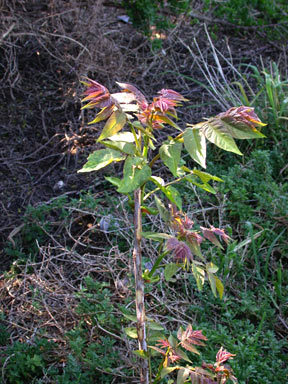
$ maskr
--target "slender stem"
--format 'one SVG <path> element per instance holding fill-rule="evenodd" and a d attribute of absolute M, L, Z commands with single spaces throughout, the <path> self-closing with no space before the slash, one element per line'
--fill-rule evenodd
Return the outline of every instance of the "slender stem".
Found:
<path fill-rule="evenodd" d="M 161 254 L 160 255 L 155 262 L 151 270 L 148 275 L 151 278 L 154 274 L 158 268 L 160 264 L 163 259 L 168 253 L 168 251 L 166 251 Z"/>
<path fill-rule="evenodd" d="M 158 154 L 154 156 L 154 158 L 150 161 L 149 165 L 151 169 L 152 168 L 154 164 L 160 157 L 159 152 Z"/>
<path fill-rule="evenodd" d="M 146 136 L 148 135 L 144 136 L 144 143 L 143 152 L 143 156 L 146 160 L 147 158 L 148 152 L 149 140 L 148 136 Z"/>
<path fill-rule="evenodd" d="M 141 153 L 141 144 L 138 139 L 133 125 L 131 124 L 130 123 L 131 129 L 131 130 L 133 134 L 135 141 L 137 150 Z"/>
<path fill-rule="evenodd" d="M 142 227 L 141 202 L 141 189 L 139 188 L 134 191 L 134 244 L 133 257 L 134 273 L 135 281 L 136 303 L 137 329 L 139 349 L 147 352 L 146 329 L 145 311 L 144 300 L 144 282 L 142 276 L 142 257 L 141 253 Z M 144 384 L 149 384 L 149 372 L 148 361 L 145 359 L 141 359 L 140 372 L 140 382 Z"/>
<path fill-rule="evenodd" d="M 149 180 L 151 180 L 154 184 L 159 185 L 158 187 L 153 190 L 149 192 L 143 197 L 143 201 L 147 200 L 148 196 L 149 197 L 156 192 L 156 191 L 161 190 L 161 185 L 156 182 L 155 179 L 150 178 Z M 184 175 L 176 179 L 171 181 L 171 182 L 166 183 L 164 187 L 166 187 L 173 184 L 177 183 L 185 178 L 188 175 Z"/>

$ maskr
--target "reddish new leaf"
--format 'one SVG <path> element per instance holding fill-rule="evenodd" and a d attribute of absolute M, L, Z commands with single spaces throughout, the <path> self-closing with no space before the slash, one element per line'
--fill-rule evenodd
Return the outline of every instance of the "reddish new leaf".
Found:
<path fill-rule="evenodd" d="M 135 96 L 137 102 L 142 110 L 144 110 L 148 107 L 148 103 L 144 95 L 134 86 L 130 84 L 126 83 L 121 83 L 117 82 L 117 83 L 121 89 L 122 88 L 124 91 L 133 93 Z"/>
<path fill-rule="evenodd" d="M 83 94 L 87 96 L 82 100 L 82 102 L 89 101 L 89 103 L 82 107 L 82 109 L 91 108 L 96 107 L 96 106 L 100 108 L 111 107 L 114 103 L 109 92 L 107 88 L 95 81 L 87 78 L 88 82 L 83 82 L 87 87 L 86 91 Z"/>
<path fill-rule="evenodd" d="M 192 326 L 193 325 L 189 324 L 186 330 L 182 332 L 179 329 L 177 336 L 180 341 L 181 341 L 181 346 L 183 341 L 187 342 L 190 344 L 198 345 L 200 346 L 204 346 L 205 344 L 201 341 L 207 341 L 207 338 L 203 335 L 201 330 L 197 330 L 193 331 Z"/>
<path fill-rule="evenodd" d="M 236 355 L 229 352 L 221 347 L 216 356 L 216 364 L 214 365 L 219 365 L 225 362 L 229 359 L 233 359 L 233 356 L 237 356 Z"/>
<path fill-rule="evenodd" d="M 190 249 L 188 245 L 174 237 L 175 238 L 172 238 L 168 239 L 166 246 L 167 250 L 172 251 L 174 254 L 177 261 L 183 262 L 186 260 L 192 260 L 192 254 Z"/>

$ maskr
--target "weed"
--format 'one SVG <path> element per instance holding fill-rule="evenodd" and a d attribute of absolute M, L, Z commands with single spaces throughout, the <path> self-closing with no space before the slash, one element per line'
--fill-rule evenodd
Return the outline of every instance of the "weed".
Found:
<path fill-rule="evenodd" d="M 36 379 L 42 376 L 45 366 L 52 362 L 51 359 L 51 353 L 55 347 L 54 343 L 43 338 L 38 338 L 31 342 L 22 342 L 16 341 L 13 345 L 8 347 L 5 351 L 4 358 L 1 358 L 1 362 L 3 367 L 3 377 L 7 380 L 9 384 L 22 384 L 26 382 L 36 382 Z"/>
<path fill-rule="evenodd" d="M 173 26 L 171 21 L 171 16 L 173 16 L 186 12 L 190 5 L 191 1 L 187 0 L 175 1 L 177 0 L 169 0 L 164 4 L 163 0 L 156 2 L 152 0 L 129 0 L 127 1 L 122 1 L 122 5 L 125 9 L 133 24 L 141 30 L 147 35 L 151 35 L 151 26 L 156 26 L 157 29 L 167 29 Z M 169 16 L 167 16 L 167 12 Z M 156 48 L 154 45 L 154 49 Z"/>
<path fill-rule="evenodd" d="M 287 2 L 284 0 L 273 1 L 267 0 L 226 0 L 220 2 L 216 0 L 205 0 L 206 7 L 212 9 L 215 16 L 220 18 L 224 18 L 231 23 L 242 26 L 263 27 L 263 29 L 268 35 L 270 37 L 274 39 L 283 37 L 283 33 L 288 32 L 286 24 L 287 20 L 286 16 L 288 9 Z M 280 27 L 276 28 L 278 23 Z"/>

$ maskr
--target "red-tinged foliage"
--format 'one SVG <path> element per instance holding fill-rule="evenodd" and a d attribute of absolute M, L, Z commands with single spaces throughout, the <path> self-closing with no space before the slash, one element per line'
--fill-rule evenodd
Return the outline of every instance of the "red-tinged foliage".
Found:
<path fill-rule="evenodd" d="M 140 91 L 134 86 L 130 84 L 126 83 L 121 83 L 117 82 L 121 89 L 122 88 L 124 92 L 129 92 L 133 93 L 140 109 L 141 110 L 143 111 L 147 109 L 148 107 L 148 103 L 145 97 L 142 93 L 141 91 Z"/>
<path fill-rule="evenodd" d="M 202 372 L 204 371 L 199 369 L 201 368 L 196 367 L 194 373 L 193 370 L 190 374 L 191 382 L 193 384 L 200 384 L 198 383 L 205 384 L 217 384 L 218 382 L 214 380 L 215 379 L 209 376 L 209 372 L 208 371 L 206 375 Z"/>
<path fill-rule="evenodd" d="M 233 371 L 229 365 L 221 365 L 229 359 L 232 359 L 235 354 L 232 354 L 221 347 L 216 356 L 216 362 L 214 365 L 210 364 L 206 364 L 204 361 L 202 364 L 202 368 L 207 369 L 208 369 L 216 376 L 217 380 L 216 382 L 219 383 L 224 384 L 229 380 L 236 384 L 238 382 L 237 378 L 233 375 Z"/>
<path fill-rule="evenodd" d="M 181 327 L 177 334 L 177 336 L 180 341 L 181 345 L 185 342 L 191 344 L 202 346 L 206 345 L 202 342 L 205 341 L 207 341 L 207 338 L 203 335 L 201 330 L 199 330 L 193 331 L 192 326 L 190 323 L 185 331 L 181 331 Z"/>
<path fill-rule="evenodd" d="M 175 107 L 179 106 L 181 102 L 186 100 L 181 94 L 169 89 L 163 89 L 159 92 L 160 96 L 154 98 L 152 103 L 148 103 L 144 95 L 133 85 L 125 83 L 116 83 L 122 88 L 122 92 L 129 92 L 135 96 L 134 101 L 137 101 L 133 105 L 138 108 L 138 113 L 136 113 L 136 117 L 144 127 L 149 127 L 152 129 L 161 129 L 166 124 L 175 125 L 167 116 L 167 111 L 172 116 L 176 117 Z M 121 103 L 117 102 L 116 94 L 110 94 L 106 87 L 91 79 L 87 79 L 87 81 L 82 82 L 87 86 L 87 90 L 83 93 L 86 97 L 81 101 L 90 101 L 81 109 L 88 108 L 92 108 L 97 107 L 102 108 L 115 106 L 115 108 L 121 109 Z M 92 122 L 97 122 L 100 120 L 97 120 Z"/>
<path fill-rule="evenodd" d="M 157 344 L 155 345 L 159 347 L 160 345 L 160 348 L 154 347 L 153 348 L 163 355 L 166 356 L 167 360 L 164 365 L 167 366 L 168 366 L 170 362 L 173 363 L 181 359 L 181 358 L 173 348 L 167 339 L 159 339 Z M 166 351 L 163 350 L 167 349 L 166 350 Z"/>
<path fill-rule="evenodd" d="M 189 219 L 187 215 L 182 213 L 183 212 L 177 212 L 173 214 L 171 220 L 171 226 L 173 230 L 180 233 L 181 234 L 185 234 L 186 230 L 191 230 L 194 224 L 194 222 L 190 219 Z"/>
<path fill-rule="evenodd" d="M 237 122 L 245 124 L 249 126 L 253 129 L 256 129 L 255 125 L 265 126 L 267 124 L 262 123 L 259 118 L 254 111 L 254 108 L 243 106 L 239 106 L 241 107 L 235 107 L 231 108 L 227 111 L 220 114 L 216 116 L 219 117 L 225 121 L 226 120 Z"/>
<path fill-rule="evenodd" d="M 188 101 L 188 99 L 184 98 L 182 95 L 175 91 L 170 89 L 163 89 L 157 93 L 161 94 L 160 95 L 160 97 L 171 100 L 175 100 L 174 101 L 179 103 L 181 102 Z"/>
<path fill-rule="evenodd" d="M 195 244 L 196 242 L 196 245 L 200 246 L 201 242 L 202 244 L 203 239 L 201 235 L 200 235 L 196 232 L 189 232 L 186 236 L 187 241 L 191 244 Z"/>
<path fill-rule="evenodd" d="M 225 362 L 229 359 L 233 359 L 233 356 L 237 356 L 234 354 L 232 354 L 226 350 L 221 347 L 216 356 L 216 364 L 219 365 Z"/>
<path fill-rule="evenodd" d="M 82 94 L 87 96 L 82 100 L 82 102 L 89 101 L 89 103 L 85 105 L 82 109 L 87 108 L 92 108 L 96 107 L 100 108 L 111 107 L 114 103 L 109 92 L 107 88 L 95 81 L 87 78 L 88 82 L 82 82 L 87 86 L 87 90 Z"/>
<path fill-rule="evenodd" d="M 204 237 L 210 241 L 217 246 L 221 247 L 221 245 L 215 235 L 217 235 L 224 240 L 227 245 L 231 239 L 224 231 L 224 230 L 211 226 L 210 228 L 200 227 L 202 231 Z"/>
<path fill-rule="evenodd" d="M 158 342 L 159 343 L 155 345 L 158 346 L 161 348 L 168 348 L 172 347 L 167 339 L 159 339 Z"/>
<path fill-rule="evenodd" d="M 168 250 L 173 252 L 176 260 L 182 262 L 186 260 L 191 260 L 193 259 L 191 250 L 190 249 L 188 245 L 182 241 L 180 241 L 176 238 L 169 238 L 167 242 L 167 246 L 166 244 L 167 250 Z"/>

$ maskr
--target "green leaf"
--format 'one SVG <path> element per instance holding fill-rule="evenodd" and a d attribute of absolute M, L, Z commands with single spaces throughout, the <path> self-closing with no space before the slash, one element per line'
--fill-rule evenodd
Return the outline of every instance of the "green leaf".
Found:
<path fill-rule="evenodd" d="M 214 296 L 217 297 L 217 291 L 219 295 L 220 300 L 221 299 L 222 299 L 224 291 L 224 287 L 220 279 L 212 273 L 210 272 L 208 272 L 208 277 L 211 288 Z"/>
<path fill-rule="evenodd" d="M 206 141 L 205 136 L 200 128 L 197 128 L 197 126 L 193 127 L 188 127 L 184 132 L 183 138 L 184 140 L 184 145 L 189 154 L 190 154 L 191 158 L 204 168 L 206 168 Z"/>
<path fill-rule="evenodd" d="M 188 362 L 192 363 L 190 359 L 189 359 L 187 355 L 182 349 L 178 348 L 175 349 L 176 354 L 182 358 L 184 360 Z"/>
<path fill-rule="evenodd" d="M 145 164 L 141 158 L 133 157 L 129 156 L 126 160 L 124 166 L 123 174 L 123 178 L 121 181 L 120 185 L 117 190 L 120 193 L 128 193 L 132 192 L 141 186 L 150 178 L 151 174 L 151 168 L 146 164 Z"/>
<path fill-rule="evenodd" d="M 206 172 L 203 172 L 197 169 L 193 169 L 193 174 L 199 177 L 203 183 L 207 183 L 211 180 L 217 181 L 220 182 L 225 182 L 222 179 L 216 176 L 210 174 Z"/>
<path fill-rule="evenodd" d="M 127 333 L 125 334 L 131 338 L 136 339 L 138 338 L 137 329 L 136 327 L 126 327 L 128 328 L 124 328 L 124 332 Z"/>
<path fill-rule="evenodd" d="M 97 123 L 101 121 L 105 120 L 110 116 L 112 111 L 111 112 L 111 107 L 105 107 L 97 114 L 95 119 L 92 121 L 88 123 L 88 125 Z M 84 107 L 80 109 L 84 109 L 86 107 Z"/>
<path fill-rule="evenodd" d="M 170 186 L 164 187 L 166 186 L 161 185 L 159 181 L 159 180 L 163 181 L 161 180 L 163 179 L 153 176 L 149 179 L 154 182 L 153 183 L 157 185 L 157 186 L 166 196 L 171 202 L 177 206 L 179 210 L 182 210 L 182 200 L 180 195 L 178 191 L 174 187 Z"/>
<path fill-rule="evenodd" d="M 162 187 L 161 189 L 168 199 L 178 207 L 178 209 L 182 211 L 182 199 L 180 194 L 177 189 L 171 186 L 167 186 L 169 187 Z"/>
<path fill-rule="evenodd" d="M 213 277 L 215 277 L 216 287 L 217 290 L 220 298 L 221 300 L 223 297 L 224 291 L 224 287 L 220 279 L 216 276 Z"/>
<path fill-rule="evenodd" d="M 205 183 L 201 184 L 197 182 L 195 176 L 191 175 L 187 175 L 184 179 L 191 183 L 191 184 L 195 185 L 200 188 L 210 193 L 215 194 L 216 194 L 216 192 L 214 188 L 207 183 Z"/>
<path fill-rule="evenodd" d="M 157 210 L 147 206 L 143 205 L 141 205 L 141 209 L 142 213 L 148 213 L 152 215 L 158 215 L 158 211 Z"/>
<path fill-rule="evenodd" d="M 121 132 L 117 133 L 114 135 L 109 137 L 108 139 L 114 142 L 117 141 L 129 143 L 131 143 L 135 142 L 135 139 L 133 134 L 134 133 L 126 131 L 128 132 Z"/>
<path fill-rule="evenodd" d="M 190 238 L 188 244 L 189 247 L 194 255 L 198 256 L 200 259 L 204 261 L 205 260 L 201 252 L 201 248 L 199 244 L 198 245 L 196 238 L 195 241 L 191 241 L 193 240 Z"/>
<path fill-rule="evenodd" d="M 166 240 L 173 237 L 174 236 L 164 233 L 146 232 L 142 232 L 142 236 L 147 239 L 155 240 L 156 241 L 162 241 L 164 239 Z"/>
<path fill-rule="evenodd" d="M 218 270 L 219 269 L 218 266 L 211 262 L 210 262 L 206 264 L 206 271 L 212 273 L 216 273 Z"/>
<path fill-rule="evenodd" d="M 120 178 L 114 177 L 105 177 L 105 179 L 113 185 L 117 187 L 118 188 L 120 186 L 121 180 Z"/>
<path fill-rule="evenodd" d="M 176 349 L 178 344 L 178 342 L 176 338 L 174 338 L 171 334 L 168 339 L 168 341 L 172 347 L 172 348 Z"/>
<path fill-rule="evenodd" d="M 156 115 L 156 120 L 168 124 L 178 130 L 182 132 L 181 128 L 174 122 L 166 116 L 163 115 L 159 116 Z"/>
<path fill-rule="evenodd" d="M 102 145 L 103 143 L 106 147 L 114 149 L 127 154 L 130 155 L 134 155 L 136 152 L 136 146 L 131 143 L 124 142 L 118 141 L 112 142 L 114 141 L 102 141 Z"/>
<path fill-rule="evenodd" d="M 175 370 L 178 369 L 178 366 L 173 366 L 175 367 L 166 367 L 161 370 L 161 379 L 162 379 L 169 374 Z"/>
<path fill-rule="evenodd" d="M 108 165 L 113 162 L 121 161 L 125 159 L 125 156 L 118 151 L 108 148 L 104 149 L 98 150 L 88 156 L 87 163 L 84 165 L 82 169 L 77 172 L 81 173 L 95 171 L 96 171 Z"/>
<path fill-rule="evenodd" d="M 202 129 L 205 136 L 208 140 L 220 148 L 221 148 L 227 151 L 242 155 L 242 154 L 238 148 L 233 138 L 224 128 L 223 130 L 223 125 L 217 123 L 219 122 L 219 121 L 215 119 L 209 119 L 207 122 L 203 123 L 203 127 Z"/>
<path fill-rule="evenodd" d="M 190 374 L 190 370 L 186 368 L 182 368 L 178 371 L 177 378 L 177 384 L 184 384 L 187 379 L 188 378 Z"/>
<path fill-rule="evenodd" d="M 203 268 L 197 267 L 193 262 L 192 267 L 192 272 L 195 278 L 199 291 L 201 291 L 203 287 L 205 280 L 205 272 Z"/>
<path fill-rule="evenodd" d="M 149 343 L 155 343 L 159 341 L 161 339 L 165 339 L 165 334 L 164 336 L 163 332 L 157 331 L 149 331 L 148 340 Z"/>
<path fill-rule="evenodd" d="M 161 177 L 155 176 L 151 176 L 150 180 L 159 187 L 160 190 L 161 186 L 165 186 L 165 182 Z"/>
<path fill-rule="evenodd" d="M 163 202 L 156 196 L 158 195 L 154 195 L 155 203 L 161 218 L 162 218 L 163 221 L 167 223 L 170 219 L 170 214 L 168 210 L 166 208 Z"/>
<path fill-rule="evenodd" d="M 136 315 L 132 315 L 128 310 L 127 312 L 127 309 L 122 306 L 119 305 L 118 307 L 120 311 L 123 315 L 126 318 L 131 321 L 136 322 L 137 322 L 137 317 Z"/>
<path fill-rule="evenodd" d="M 143 133 L 145 133 L 143 134 L 147 136 L 152 140 L 156 140 L 154 136 L 152 134 L 147 128 L 145 129 L 139 121 L 134 121 L 132 124 L 135 128 Z"/>
<path fill-rule="evenodd" d="M 207 271 L 209 281 L 213 295 L 216 297 L 217 297 L 216 282 L 215 277 L 212 273 L 208 272 Z"/>
<path fill-rule="evenodd" d="M 164 271 L 164 275 L 166 282 L 171 281 L 171 278 L 176 274 L 179 269 L 179 266 L 177 264 L 173 263 L 170 263 L 166 265 Z"/>
<path fill-rule="evenodd" d="M 162 145 L 159 150 L 160 157 L 163 162 L 169 169 L 175 178 L 176 177 L 178 176 L 177 171 L 178 166 L 180 162 L 181 156 L 182 144 L 178 142 L 174 142 L 172 139 L 171 141 Z"/>
<path fill-rule="evenodd" d="M 148 351 L 140 350 L 134 350 L 133 353 L 134 354 L 139 357 L 143 359 L 148 359 L 149 357 L 148 353 L 146 352 Z"/>
<path fill-rule="evenodd" d="M 147 324 L 147 328 L 151 330 L 158 331 L 162 331 L 166 329 L 160 324 L 154 321 L 148 321 Z"/>
<path fill-rule="evenodd" d="M 106 123 L 104 127 L 100 136 L 97 141 L 98 142 L 114 135 L 123 128 L 126 123 L 127 119 L 125 114 L 121 112 L 117 111 L 114 111 Z"/>

